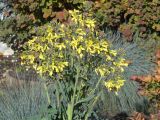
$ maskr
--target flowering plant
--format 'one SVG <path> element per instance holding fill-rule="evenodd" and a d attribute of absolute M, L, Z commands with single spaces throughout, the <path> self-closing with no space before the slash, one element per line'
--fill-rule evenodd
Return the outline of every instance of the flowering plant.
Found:
<path fill-rule="evenodd" d="M 55 22 L 54 25 L 48 25 L 46 29 L 44 36 L 35 37 L 27 43 L 25 47 L 26 49 L 21 56 L 22 61 L 26 64 L 34 68 L 39 74 L 53 76 L 53 74 L 57 74 L 57 75 L 62 77 L 64 75 L 65 69 L 69 69 L 69 68 L 73 69 L 73 67 L 79 66 L 83 69 L 89 69 L 90 68 L 96 72 L 99 77 L 106 77 L 111 74 L 115 74 L 117 79 L 115 80 L 119 80 L 122 82 L 117 82 L 117 88 L 115 81 L 111 80 L 105 82 L 105 86 L 111 89 L 111 88 L 116 87 L 118 90 L 122 85 L 124 80 L 121 80 L 121 76 L 117 74 L 124 71 L 123 67 L 128 65 L 123 58 L 119 56 L 118 60 L 116 59 L 117 51 L 110 49 L 110 45 L 105 38 L 98 38 L 99 34 L 95 30 L 95 20 L 90 18 L 82 18 L 84 17 L 79 11 L 75 10 L 69 12 L 71 15 L 71 19 L 70 23 L 66 25 Z M 40 28 L 43 29 L 44 27 Z"/>
<path fill-rule="evenodd" d="M 26 65 L 27 68 L 32 68 L 36 70 L 39 75 L 44 76 L 48 76 L 55 80 L 59 82 L 64 81 L 70 83 L 74 83 L 73 91 L 71 97 L 71 102 L 68 104 L 67 109 L 68 120 L 71 120 L 73 116 L 73 111 L 77 102 L 78 104 L 81 97 L 88 96 L 86 94 L 90 95 L 94 93 L 97 88 L 100 84 L 104 86 L 110 90 L 114 90 L 117 92 L 123 86 L 124 82 L 123 77 L 122 79 L 121 74 L 124 70 L 124 67 L 128 65 L 123 57 L 117 56 L 118 50 L 112 50 L 108 41 L 104 38 L 99 36 L 99 32 L 96 32 L 95 27 L 95 20 L 80 13 L 80 11 L 74 10 L 69 12 L 71 16 L 70 20 L 68 24 L 62 24 L 58 22 L 55 22 L 44 27 L 44 26 L 39 29 L 40 32 L 44 30 L 43 35 L 37 36 L 27 42 L 25 46 L 24 45 L 25 51 L 21 54 L 22 64 Z M 87 89 L 87 92 L 83 93 L 86 89 L 89 81 L 93 81 L 91 75 L 96 75 L 97 80 L 95 89 Z M 89 116 L 87 115 L 85 119 Z M 97 100 L 97 97 L 94 98 Z"/>

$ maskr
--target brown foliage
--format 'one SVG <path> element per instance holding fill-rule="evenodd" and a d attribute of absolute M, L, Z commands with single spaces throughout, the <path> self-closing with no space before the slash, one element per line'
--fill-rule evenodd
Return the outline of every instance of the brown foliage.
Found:
<path fill-rule="evenodd" d="M 144 115 L 144 113 L 137 112 L 133 112 L 131 116 L 127 118 L 129 119 L 126 120 L 160 120 L 160 111 L 156 114 L 152 114 L 149 116 Z"/>

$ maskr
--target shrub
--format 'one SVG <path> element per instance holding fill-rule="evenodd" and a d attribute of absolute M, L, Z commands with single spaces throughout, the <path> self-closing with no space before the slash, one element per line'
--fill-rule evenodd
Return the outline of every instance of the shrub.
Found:
<path fill-rule="evenodd" d="M 37 0 L 30 0 L 26 1 L 22 0 L 9 0 L 7 2 L 12 9 L 16 15 L 7 19 L 0 24 L 1 32 L 1 38 L 11 44 L 11 42 L 13 46 L 16 50 L 18 46 L 21 47 L 21 45 L 32 37 L 37 32 L 32 32 L 32 30 L 37 28 L 37 26 L 40 26 L 53 20 L 57 20 L 66 23 L 69 17 L 68 11 L 73 9 L 77 9 L 82 11 L 86 14 L 93 14 L 97 22 L 97 27 L 102 28 L 105 26 L 112 28 L 114 30 L 118 30 L 122 33 L 123 37 L 129 41 L 133 41 L 133 35 L 137 32 L 139 36 L 146 39 L 147 37 L 150 38 L 159 39 L 159 19 L 160 17 L 158 12 L 159 6 L 159 1 L 151 1 L 147 0 L 143 1 L 143 0 L 139 1 L 127 0 L 116 0 L 118 1 L 113 0 L 107 1 L 109 0 L 101 0 L 103 1 L 95 0 L 90 1 L 88 0 L 78 0 L 80 1 L 74 0 L 44 0 L 40 2 Z"/>
<path fill-rule="evenodd" d="M 0 41 L 2 41 L 6 43 L 10 46 L 15 50 L 19 50 L 23 47 L 22 46 L 27 39 L 28 38 L 30 38 L 32 33 L 28 31 L 31 31 L 32 29 L 31 25 L 32 26 L 33 26 L 32 22 L 30 20 L 27 16 L 21 16 L 19 20 L 18 16 L 16 17 L 12 16 L 14 17 L 5 18 L 7 19 L 0 21 L 0 30 L 1 34 L 0 37 Z"/>
<path fill-rule="evenodd" d="M 0 31 L 2 34 L 0 35 L 1 39 L 1 41 L 4 41 L 12 46 L 12 48 L 16 49 L 17 50 L 21 49 L 23 44 L 34 35 L 37 34 L 32 32 L 35 29 L 39 26 L 43 25 L 54 19 L 58 20 L 62 22 L 66 21 L 66 20 L 68 16 L 68 10 L 75 8 L 76 8 L 85 0 L 76 1 L 78 0 L 57 0 L 44 0 L 40 2 L 39 0 L 7 0 L 9 1 L 4 1 L 1 3 L 5 3 L 11 9 L 6 9 L 6 13 L 8 13 L 10 17 L 5 19 L 2 21 L 0 21 L 1 22 L 0 27 L 1 28 Z M 10 15 L 9 13 L 11 13 L 14 12 L 14 15 Z"/>
<path fill-rule="evenodd" d="M 63 11 L 64 9 L 69 10 L 79 8 L 77 7 L 85 1 L 85 0 L 53 0 L 45 0 L 41 1 L 35 0 L 27 0 L 29 1 L 21 0 L 9 0 L 8 3 L 13 6 L 14 10 L 18 12 L 19 13 L 23 14 L 27 14 L 31 17 L 36 21 L 40 21 L 43 22 L 47 20 L 51 19 L 55 17 L 60 20 L 65 20 L 65 18 L 67 14 L 63 13 Z"/>
<path fill-rule="evenodd" d="M 84 10 L 86 7 L 86 11 L 88 10 L 93 13 L 95 17 L 98 22 L 99 26 L 106 26 L 111 28 L 114 30 L 119 30 L 128 41 L 132 41 L 133 35 L 138 31 L 140 37 L 144 38 L 149 37 L 151 37 L 148 35 L 152 34 L 152 38 L 157 39 L 159 39 L 160 31 L 160 23 L 159 18 L 160 20 L 160 15 L 158 10 L 160 9 L 160 2 L 156 0 L 109 0 L 96 0 L 95 2 L 93 1 L 85 1 L 84 6 L 85 6 Z"/>
<path fill-rule="evenodd" d="M 96 92 L 97 88 L 100 86 L 108 88 L 110 91 L 114 91 L 117 93 L 119 89 L 123 86 L 124 82 L 123 77 L 122 79 L 121 74 L 124 70 L 124 66 L 128 66 L 123 57 L 117 55 L 118 49 L 117 51 L 110 49 L 110 45 L 105 38 L 99 37 L 99 33 L 95 31 L 95 20 L 89 17 L 85 17 L 80 11 L 75 10 L 69 12 L 71 16 L 69 24 L 63 24 L 56 22 L 51 24 L 46 27 L 40 27 L 39 31 L 43 31 L 40 36 L 35 36 L 33 39 L 28 41 L 24 47 L 25 51 L 21 54 L 22 64 L 25 64 L 28 69 L 33 68 L 36 72 L 42 76 L 46 76 L 50 77 L 59 83 L 59 87 L 55 91 L 64 90 L 61 88 L 63 80 L 65 85 L 67 84 L 72 86 L 72 83 L 74 87 L 66 89 L 69 96 L 66 97 L 69 99 L 64 105 L 65 106 L 65 111 L 63 117 L 67 117 L 66 119 L 70 120 L 75 117 L 76 103 L 83 103 L 83 101 L 89 99 L 91 105 L 87 105 L 92 108 L 87 108 L 87 112 L 83 118 L 88 119 L 93 108 L 101 93 L 102 92 Z M 93 84 L 92 75 L 96 81 L 92 89 L 91 84 Z M 90 101 L 92 95 L 96 96 L 95 97 L 94 101 Z"/>

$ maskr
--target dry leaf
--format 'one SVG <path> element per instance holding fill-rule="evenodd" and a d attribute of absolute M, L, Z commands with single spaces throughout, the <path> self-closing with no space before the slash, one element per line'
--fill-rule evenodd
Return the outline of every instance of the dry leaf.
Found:
<path fill-rule="evenodd" d="M 137 93 L 140 95 L 145 96 L 143 95 L 147 95 L 146 94 L 144 90 L 139 90 Z"/>
<path fill-rule="evenodd" d="M 157 61 L 157 64 L 160 68 L 160 61 Z"/>
<path fill-rule="evenodd" d="M 152 76 L 150 75 L 146 75 L 148 76 L 144 76 L 142 80 L 145 82 L 151 82 L 152 80 Z"/>
<path fill-rule="evenodd" d="M 124 61 L 129 64 L 128 65 L 132 64 L 132 62 L 133 61 L 129 60 Z"/>
<path fill-rule="evenodd" d="M 131 115 L 131 118 L 130 116 L 128 120 L 145 120 L 146 117 L 145 116 L 143 113 L 135 112 Z"/>
<path fill-rule="evenodd" d="M 156 51 L 156 58 L 158 58 L 159 60 L 160 56 L 160 49 Z"/>
<path fill-rule="evenodd" d="M 160 75 L 155 75 L 155 79 L 158 81 L 160 81 Z"/>
<path fill-rule="evenodd" d="M 157 74 L 160 74 L 160 68 L 157 69 Z"/>

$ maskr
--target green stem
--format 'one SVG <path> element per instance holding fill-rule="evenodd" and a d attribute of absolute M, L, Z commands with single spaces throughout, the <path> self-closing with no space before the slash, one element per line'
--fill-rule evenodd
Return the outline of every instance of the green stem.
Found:
<path fill-rule="evenodd" d="M 70 115 L 68 115 L 68 120 L 72 120 L 73 116 L 74 107 L 76 94 L 77 87 L 79 75 L 79 70 L 77 66 L 76 70 L 77 72 L 76 79 L 74 89 L 72 98 L 71 99 L 71 106 L 70 110 L 71 108 L 70 112 L 71 111 Z"/>
<path fill-rule="evenodd" d="M 46 92 L 48 103 L 50 106 L 51 104 L 51 102 L 50 97 L 48 91 L 48 89 L 46 83 L 44 83 L 44 87 Z"/>
<path fill-rule="evenodd" d="M 77 86 L 78 82 L 79 74 L 79 69 L 77 67 L 77 72 L 75 84 L 74 90 L 73 97 L 74 98 L 75 98 Z M 73 103 L 74 105 L 74 100 L 73 98 Z"/>
<path fill-rule="evenodd" d="M 47 86 L 45 81 L 43 77 L 42 76 L 41 74 L 41 78 L 43 79 L 44 83 L 44 87 L 47 98 L 48 104 L 51 105 L 51 100 L 49 95 Z"/>
<path fill-rule="evenodd" d="M 77 92 L 77 96 L 76 101 L 77 102 L 79 98 L 81 90 L 81 87 L 80 87 Z M 81 86 L 82 82 L 82 80 L 80 84 Z"/>
<path fill-rule="evenodd" d="M 71 58 L 71 68 L 73 68 L 73 61 L 74 63 L 73 59 L 73 55 Z"/>
<path fill-rule="evenodd" d="M 98 100 L 101 95 L 102 91 L 101 92 L 100 91 L 96 97 L 95 97 L 93 101 L 89 106 L 88 111 L 85 117 L 85 120 L 88 120 L 88 118 L 92 112 L 94 107 Z"/>
<path fill-rule="evenodd" d="M 60 106 L 60 95 L 59 90 L 57 82 L 55 86 L 56 91 L 55 95 L 56 93 L 57 105 L 59 109 Z"/>
<path fill-rule="evenodd" d="M 90 93 L 91 94 L 93 94 L 98 87 L 101 81 L 102 81 L 102 77 L 100 77 L 95 87 Z"/>

